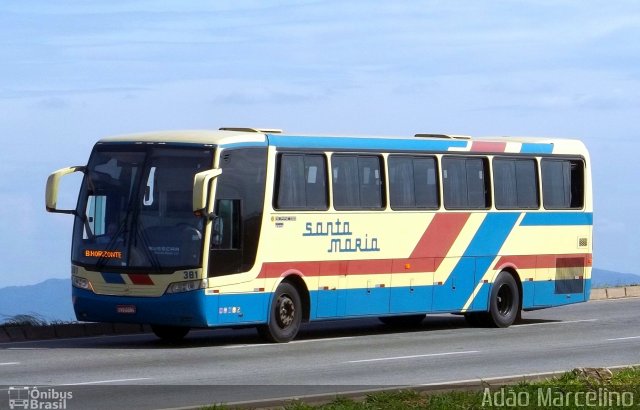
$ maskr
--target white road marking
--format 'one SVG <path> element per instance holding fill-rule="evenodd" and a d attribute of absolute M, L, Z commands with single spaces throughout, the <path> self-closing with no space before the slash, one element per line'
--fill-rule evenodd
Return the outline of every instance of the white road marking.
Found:
<path fill-rule="evenodd" d="M 233 349 L 249 347 L 281 346 L 285 346 L 305 343 L 318 342 L 331 341 L 351 339 L 355 337 L 337 337 L 335 338 L 312 339 L 304 340 L 295 340 L 291 342 L 285 344 L 277 343 L 250 344 L 244 344 L 223 346 L 224 349 Z"/>
<path fill-rule="evenodd" d="M 607 341 L 612 341 L 627 340 L 636 339 L 640 339 L 640 336 L 629 336 L 631 337 L 627 337 L 615 338 L 607 339 Z"/>
<path fill-rule="evenodd" d="M 25 348 L 17 347 L 9 347 L 11 348 L 7 348 L 7 350 L 48 350 L 48 348 L 29 347 L 23 347 Z"/>
<path fill-rule="evenodd" d="M 17 365 L 21 364 L 19 363 L 21 362 L 3 362 L 5 363 L 0 363 L 0 366 Z"/>
<path fill-rule="evenodd" d="M 345 363 L 355 363 L 374 362 L 379 361 L 402 360 L 411 359 L 415 358 L 434 357 L 442 356 L 455 355 L 470 354 L 479 353 L 479 351 L 462 351 L 458 352 L 449 352 L 429 354 L 417 355 L 404 356 L 390 357 L 369 359 L 357 360 L 349 361 Z"/>
<path fill-rule="evenodd" d="M 97 381 L 83 382 L 77 383 L 59 384 L 59 386 L 78 386 L 83 385 L 104 384 L 110 383 L 125 382 L 134 381 L 145 380 L 149 380 L 152 378 L 130 378 L 128 379 L 117 379 L 107 380 Z"/>
<path fill-rule="evenodd" d="M 289 343 L 292 344 L 299 344 L 303 343 L 316 342 L 333 341 L 340 340 L 352 339 L 355 337 L 337 337 L 333 338 L 314 339 L 300 340 L 295 340 Z"/>
<path fill-rule="evenodd" d="M 598 319 L 586 319 L 582 320 L 565 321 L 555 322 L 534 323 L 526 324 L 522 324 L 514 325 L 514 327 L 538 326 L 545 325 L 553 325 L 570 324 L 574 323 L 591 322 L 598 321 Z"/>

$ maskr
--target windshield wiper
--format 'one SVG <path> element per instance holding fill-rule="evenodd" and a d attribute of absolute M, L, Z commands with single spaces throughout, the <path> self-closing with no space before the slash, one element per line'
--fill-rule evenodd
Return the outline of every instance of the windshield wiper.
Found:
<path fill-rule="evenodd" d="M 146 233 L 143 225 L 138 216 L 139 212 L 136 212 L 132 221 L 132 225 L 134 229 L 133 243 L 130 244 L 129 249 L 129 256 L 128 265 L 130 265 L 131 254 L 132 254 L 131 250 L 135 247 L 137 249 L 141 247 L 137 245 L 137 238 L 140 237 L 141 246 L 144 250 L 144 254 L 146 258 L 150 263 L 153 269 L 156 273 L 160 273 L 162 270 L 162 266 L 160 262 L 155 254 L 150 248 L 149 244 L 149 240 Z"/>

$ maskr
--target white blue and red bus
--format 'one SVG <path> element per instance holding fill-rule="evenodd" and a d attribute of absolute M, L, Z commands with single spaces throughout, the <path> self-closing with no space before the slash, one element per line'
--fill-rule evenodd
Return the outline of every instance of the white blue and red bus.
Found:
<path fill-rule="evenodd" d="M 462 313 L 474 325 L 508 327 L 525 311 L 585 301 L 589 299 L 592 258 L 592 198 L 589 156 L 583 142 L 566 139 L 518 138 L 473 138 L 460 136 L 421 134 L 410 137 L 348 137 L 287 135 L 278 130 L 224 128 L 217 131 L 183 131 L 137 134 L 106 138 L 97 142 L 86 166 L 64 168 L 52 174 L 47 182 L 46 205 L 48 211 L 74 215 L 71 259 L 74 309 L 79 321 L 149 324 L 160 338 L 181 339 L 192 328 L 255 326 L 270 341 L 287 342 L 296 337 L 302 322 L 374 316 L 388 324 L 419 323 L 430 313 Z M 57 194 L 60 178 L 75 171 L 84 173 L 76 209 L 57 209 Z"/>

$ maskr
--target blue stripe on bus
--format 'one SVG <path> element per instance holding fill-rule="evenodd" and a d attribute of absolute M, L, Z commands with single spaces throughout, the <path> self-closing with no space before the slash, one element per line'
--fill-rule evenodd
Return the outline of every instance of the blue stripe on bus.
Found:
<path fill-rule="evenodd" d="M 559 226 L 582 225 L 593 225 L 593 214 L 588 212 L 536 212 L 534 213 L 527 213 L 519 225 L 524 226 Z"/>
<path fill-rule="evenodd" d="M 416 139 L 386 138 L 331 137 L 303 136 L 295 136 L 267 134 L 270 145 L 292 148 L 314 148 L 331 150 L 332 149 L 344 149 L 395 150 L 417 150 L 440 151 L 446 151 L 452 148 L 466 148 L 469 142 L 465 140 L 450 140 L 446 139 L 440 140 L 414 138 Z"/>
<path fill-rule="evenodd" d="M 268 309 L 272 293 L 261 293 L 223 294 L 216 296 L 206 296 L 208 317 L 210 322 L 217 316 L 216 322 L 219 324 L 231 323 L 230 324 L 255 323 L 263 323 L 267 321 Z M 214 306 L 211 304 L 218 303 Z"/>
<path fill-rule="evenodd" d="M 533 305 L 525 305 L 523 302 L 523 308 L 533 309 L 551 307 L 582 302 L 587 301 L 590 295 L 591 283 L 591 279 L 585 279 L 584 284 L 584 291 L 579 293 L 573 293 L 569 294 L 563 293 L 556 293 L 555 287 L 557 282 L 553 281 L 543 281 L 527 282 L 533 284 L 532 289 L 534 296 Z"/>
<path fill-rule="evenodd" d="M 268 146 L 267 141 L 261 142 L 253 141 L 255 142 L 240 142 L 236 143 L 220 144 L 219 147 L 224 149 L 237 148 L 243 148 L 241 147 L 248 148 L 255 147 L 257 148 L 264 147 Z"/>
<path fill-rule="evenodd" d="M 444 284 L 435 288 L 433 304 L 434 310 L 443 311 L 460 311 L 471 296 L 475 288 L 485 274 L 490 268 L 493 260 L 501 248 L 518 220 L 520 213 L 488 213 L 469 245 Z M 480 292 L 469 307 L 474 310 L 487 310 L 488 292 Z M 475 275 L 470 274 L 475 271 Z"/>
<path fill-rule="evenodd" d="M 480 256 L 488 256 L 495 257 L 504 243 L 519 217 L 520 213 L 514 212 L 504 213 L 488 213 L 465 252 L 463 257 Z"/>
<path fill-rule="evenodd" d="M 521 149 L 520 153 L 539 154 L 551 154 L 553 151 L 553 143 L 522 143 Z"/>
<path fill-rule="evenodd" d="M 103 272 L 101 274 L 103 278 L 106 283 L 115 284 L 124 284 L 126 283 L 121 274 L 117 273 L 113 273 Z"/>
<path fill-rule="evenodd" d="M 260 293 L 205 295 L 203 291 L 194 291 L 151 298 L 102 295 L 73 287 L 72 291 L 77 319 L 85 321 L 157 324 L 196 327 L 215 327 L 233 325 L 251 325 L 266 323 L 268 315 L 268 309 L 273 293 Z M 444 286 L 426 286 L 359 289 L 346 289 L 334 291 L 337 297 L 327 304 L 323 304 L 319 294 L 327 291 L 311 291 L 311 320 L 371 316 L 384 316 L 390 314 L 402 314 L 461 311 L 470 294 Z M 522 282 L 523 297 L 522 308 L 527 309 L 536 309 L 582 302 L 589 299 L 591 281 L 586 279 L 584 293 L 568 294 L 555 294 L 555 281 Z M 390 297 L 391 304 L 384 304 L 373 307 L 368 311 L 346 313 L 339 305 L 349 300 L 361 299 L 369 294 L 372 299 Z M 487 311 L 489 294 L 492 284 L 488 283 L 482 285 L 469 311 Z M 117 305 L 136 305 L 136 314 L 117 314 Z M 439 294 L 440 299 L 435 299 L 431 306 L 431 295 L 437 296 L 437 289 L 448 290 Z M 448 300 L 445 310 L 439 309 L 443 302 Z M 319 315 L 315 313 L 323 310 L 329 314 Z M 494 240 L 494 246 L 501 242 Z M 393 300 L 401 303 L 394 305 Z"/>

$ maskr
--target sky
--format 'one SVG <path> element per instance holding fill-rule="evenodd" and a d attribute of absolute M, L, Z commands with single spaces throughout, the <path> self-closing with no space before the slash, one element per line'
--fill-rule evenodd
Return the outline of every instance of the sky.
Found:
<path fill-rule="evenodd" d="M 566 137 L 583 139 L 591 153 L 594 188 L 594 267 L 639 274 L 640 204 L 640 126 L 640 2 L 535 0 L 513 1 L 249 1 L 95 1 L 5 0 L 0 3 L 0 261 L 0 287 L 31 284 L 50 278 L 69 278 L 72 216 L 45 213 L 44 190 L 47 176 L 57 168 L 86 164 L 92 145 L 101 137 L 117 134 L 168 129 L 216 129 L 223 126 L 280 128 L 295 134 L 382 135 L 412 135 L 416 133 Z M 61 202 L 73 202 L 78 181 L 71 178 L 64 184 Z"/>

